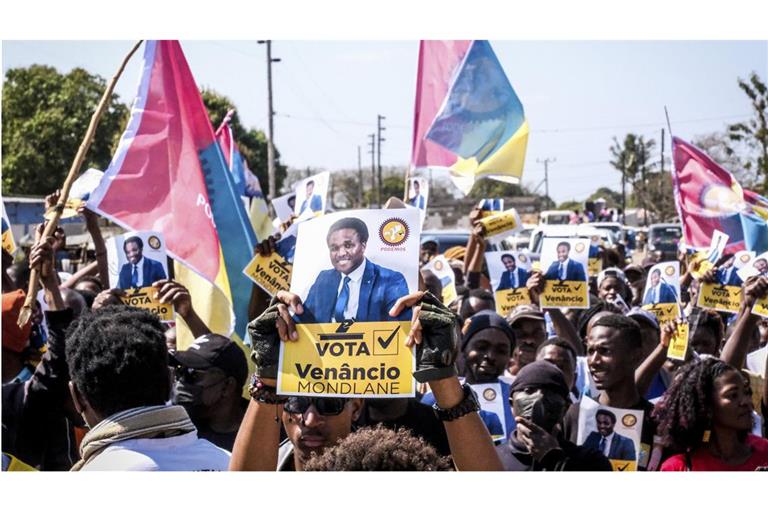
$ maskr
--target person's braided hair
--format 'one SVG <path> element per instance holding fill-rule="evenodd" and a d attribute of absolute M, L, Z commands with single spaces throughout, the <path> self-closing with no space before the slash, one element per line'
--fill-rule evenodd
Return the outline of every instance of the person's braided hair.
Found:
<path fill-rule="evenodd" d="M 449 458 L 440 456 L 435 449 L 420 438 L 415 436 L 408 430 L 401 428 L 395 431 L 379 425 L 373 428 L 365 427 L 347 436 L 336 445 L 325 450 L 321 455 L 313 456 L 304 466 L 305 471 L 448 471 L 453 469 Z"/>
<path fill-rule="evenodd" d="M 168 359 L 164 333 L 165 329 L 157 316 L 146 310 L 123 306 L 108 306 L 92 312 L 88 311 L 74 321 L 67 332 L 66 341 L 66 356 L 71 380 L 95 411 L 105 417 L 124 410 L 142 406 L 162 405 L 170 398 L 171 386 L 168 367 Z"/>
<path fill-rule="evenodd" d="M 655 407 L 652 414 L 658 422 L 657 432 L 663 439 L 663 443 L 673 450 L 680 452 L 694 451 L 703 444 L 704 433 L 712 427 L 712 406 L 714 399 L 714 383 L 717 378 L 729 371 L 737 371 L 735 368 L 716 358 L 707 357 L 697 360 L 691 361 L 679 369 L 674 378 L 672 383 Z"/>

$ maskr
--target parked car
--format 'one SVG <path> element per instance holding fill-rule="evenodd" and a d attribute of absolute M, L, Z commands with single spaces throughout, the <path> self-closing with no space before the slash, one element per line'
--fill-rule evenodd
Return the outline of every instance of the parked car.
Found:
<path fill-rule="evenodd" d="M 455 246 L 466 247 L 470 234 L 469 230 L 428 230 L 421 233 L 421 243 L 427 240 L 432 240 L 436 242 L 438 246 L 438 254 L 442 254 L 448 249 Z M 486 252 L 502 250 L 514 250 L 514 247 L 507 240 L 503 240 L 499 243 L 486 243 Z"/>
<path fill-rule="evenodd" d="M 648 227 L 648 252 L 653 252 L 657 254 L 660 261 L 672 261 L 676 259 L 679 245 L 682 239 L 682 225 L 673 223 L 667 223 L 663 224 L 653 224 Z"/>

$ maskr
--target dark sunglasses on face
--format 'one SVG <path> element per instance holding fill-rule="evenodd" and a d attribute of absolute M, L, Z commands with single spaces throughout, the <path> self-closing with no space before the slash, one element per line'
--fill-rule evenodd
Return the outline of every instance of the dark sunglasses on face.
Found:
<path fill-rule="evenodd" d="M 314 398 L 306 397 L 300 397 L 292 396 L 284 405 L 284 410 L 289 413 L 294 414 L 303 414 L 308 410 L 311 405 L 314 405 L 320 415 L 327 416 L 334 416 L 338 415 L 343 411 L 348 399 L 343 398 L 329 397 Z"/>
<path fill-rule="evenodd" d="M 182 366 L 178 366 L 174 368 L 175 376 L 177 380 L 184 381 L 191 383 L 194 383 L 200 380 L 207 374 L 208 374 L 209 370 L 194 369 Z"/>

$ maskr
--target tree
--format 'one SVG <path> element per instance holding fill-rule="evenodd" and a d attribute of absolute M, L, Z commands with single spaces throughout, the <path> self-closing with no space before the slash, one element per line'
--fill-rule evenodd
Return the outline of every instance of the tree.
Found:
<path fill-rule="evenodd" d="M 768 88 L 757 74 L 752 72 L 748 80 L 738 79 L 738 84 L 750 100 L 755 116 L 747 122 L 733 124 L 728 127 L 729 137 L 733 144 L 727 149 L 732 153 L 737 152 L 738 145 L 743 145 L 751 155 L 757 156 L 745 158 L 744 168 L 753 172 L 757 182 L 762 177 L 762 193 L 768 193 Z"/>
<path fill-rule="evenodd" d="M 609 148 L 613 158 L 610 162 L 622 175 L 623 183 L 629 183 L 633 189 L 635 202 L 642 207 L 647 207 L 646 187 L 648 175 L 655 165 L 651 163 L 652 151 L 656 144 L 654 139 L 645 140 L 645 138 L 629 132 L 625 137 L 623 143 L 619 142 L 617 138 L 613 138 L 614 144 Z M 628 201 L 626 206 L 631 206 L 632 202 Z"/>
<path fill-rule="evenodd" d="M 4 79 L 2 97 L 2 190 L 4 194 L 46 195 L 61 187 L 84 136 L 93 113 L 106 87 L 106 80 L 77 67 L 65 75 L 50 66 L 33 65 L 27 68 L 14 68 L 7 71 Z M 106 170 L 128 118 L 129 109 L 119 101 L 117 94 L 113 94 L 108 107 L 101 118 L 92 144 L 83 163 L 82 170 L 92 167 Z"/>
<path fill-rule="evenodd" d="M 263 131 L 252 128 L 247 128 L 242 125 L 236 108 L 233 102 L 228 98 L 211 89 L 202 89 L 201 94 L 214 130 L 218 128 L 229 110 L 234 110 L 230 123 L 234 137 L 243 156 L 248 163 L 249 167 L 258 178 L 264 192 L 268 191 L 267 146 L 267 138 Z M 278 151 L 275 147 L 275 168 L 276 190 L 280 191 L 285 180 L 287 171 L 285 166 L 280 163 Z"/>
<path fill-rule="evenodd" d="M 749 188 L 754 187 L 755 180 L 752 172 L 745 168 L 745 164 L 742 160 L 739 153 L 733 151 L 729 134 L 725 132 L 714 132 L 694 137 L 692 143 L 703 151 L 718 164 L 728 171 L 732 173 L 739 183 Z"/>

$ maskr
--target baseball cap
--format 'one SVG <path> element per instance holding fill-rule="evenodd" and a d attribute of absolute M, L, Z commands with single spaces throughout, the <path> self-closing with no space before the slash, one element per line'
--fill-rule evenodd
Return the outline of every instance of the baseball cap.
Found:
<path fill-rule="evenodd" d="M 648 311 L 644 310 L 639 307 L 634 307 L 625 315 L 635 320 L 639 323 L 644 323 L 651 326 L 657 330 L 660 329 L 658 321 L 654 315 Z"/>
<path fill-rule="evenodd" d="M 610 267 L 601 271 L 597 277 L 597 287 L 599 288 L 604 280 L 609 277 L 615 277 L 622 281 L 626 283 L 627 281 L 626 277 L 624 272 L 618 268 L 614 267 Z"/>
<path fill-rule="evenodd" d="M 2 294 L 2 347 L 9 350 L 20 354 L 27 346 L 31 330 L 31 322 L 28 322 L 24 327 L 20 328 L 17 324 L 18 319 L 25 301 L 26 295 L 23 290 L 16 290 L 16 291 Z"/>
<path fill-rule="evenodd" d="M 179 351 L 170 356 L 171 360 L 186 368 L 199 369 L 219 368 L 227 375 L 235 378 L 240 385 L 244 384 L 247 378 L 248 368 L 246 357 L 241 348 L 232 340 L 224 336 L 212 333 L 197 337 L 187 350 Z"/>
<path fill-rule="evenodd" d="M 537 320 L 543 322 L 545 321 L 544 313 L 536 305 L 528 304 L 523 304 L 515 307 L 509 314 L 507 318 L 507 321 L 510 327 L 514 325 L 518 320 L 527 319 Z"/>
<path fill-rule="evenodd" d="M 632 281 L 640 280 L 639 279 L 644 277 L 646 272 L 640 265 L 634 264 L 630 264 L 625 267 L 624 270 L 625 277 Z"/>
<path fill-rule="evenodd" d="M 462 339 L 461 350 L 463 352 L 471 339 L 474 335 L 483 330 L 491 328 L 502 331 L 510 340 L 510 347 L 514 348 L 516 341 L 514 333 L 509 326 L 505 319 L 493 311 L 489 310 L 481 310 L 468 319 L 469 323 L 466 325 Z"/>

